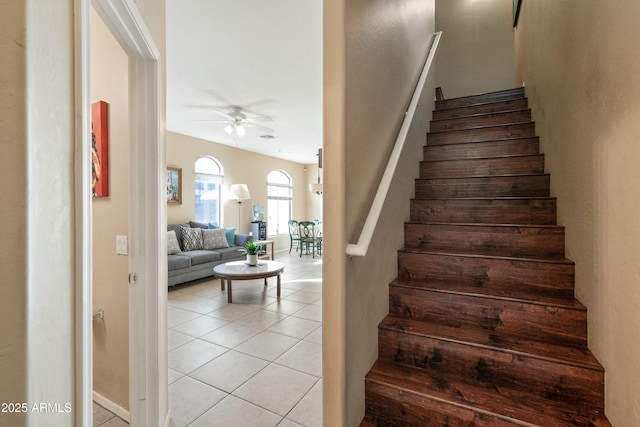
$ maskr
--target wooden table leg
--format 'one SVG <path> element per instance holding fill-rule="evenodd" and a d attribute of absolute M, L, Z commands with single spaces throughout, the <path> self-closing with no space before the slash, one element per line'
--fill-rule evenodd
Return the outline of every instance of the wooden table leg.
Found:
<path fill-rule="evenodd" d="M 232 303 L 232 282 L 231 280 L 227 280 L 227 289 L 228 303 Z"/>
<path fill-rule="evenodd" d="M 264 281 L 264 286 L 267 286 L 267 279 L 265 276 Z"/>
<path fill-rule="evenodd" d="M 281 294 L 281 276 L 280 272 L 277 276 L 277 298 L 280 298 Z"/>
<path fill-rule="evenodd" d="M 225 279 L 221 278 L 220 281 L 221 279 L 221 291 L 224 291 L 225 289 Z"/>

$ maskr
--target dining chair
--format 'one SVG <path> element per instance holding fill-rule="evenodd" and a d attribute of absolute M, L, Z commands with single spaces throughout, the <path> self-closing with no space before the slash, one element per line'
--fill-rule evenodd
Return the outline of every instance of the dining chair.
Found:
<path fill-rule="evenodd" d="M 312 221 L 301 221 L 298 223 L 299 227 L 300 249 L 300 258 L 306 248 L 307 255 L 309 252 L 309 247 L 311 247 L 312 256 L 315 258 L 315 254 L 318 243 L 321 241 L 316 234 L 315 227 L 316 224 Z"/>
<path fill-rule="evenodd" d="M 289 254 L 290 252 L 293 247 L 294 241 L 296 244 L 296 250 L 298 250 L 300 246 L 300 239 L 299 234 L 298 221 L 294 220 L 290 220 L 288 221 L 288 225 L 290 240 L 290 247 Z"/>

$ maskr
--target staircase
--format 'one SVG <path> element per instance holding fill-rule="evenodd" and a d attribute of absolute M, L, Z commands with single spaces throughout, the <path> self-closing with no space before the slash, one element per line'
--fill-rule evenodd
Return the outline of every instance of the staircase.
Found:
<path fill-rule="evenodd" d="M 556 224 L 556 199 L 549 197 L 550 176 L 544 173 L 544 163 L 523 88 L 509 90 L 436 102 L 415 192 L 409 222 L 405 224 L 405 246 L 398 254 L 399 277 L 390 284 L 390 314 L 379 324 L 379 358 L 366 377 L 366 414 L 361 426 L 611 426 L 604 415 L 604 370 L 587 348 L 587 309 L 574 298 L 574 264 L 564 257 L 564 228 Z"/>

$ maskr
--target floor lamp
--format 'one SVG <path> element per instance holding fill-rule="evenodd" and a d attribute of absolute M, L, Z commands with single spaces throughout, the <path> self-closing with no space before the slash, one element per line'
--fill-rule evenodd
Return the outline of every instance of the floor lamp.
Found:
<path fill-rule="evenodd" d="M 242 200 L 247 200 L 251 198 L 248 188 L 246 184 L 233 184 L 230 188 L 229 194 L 229 198 L 237 200 L 238 206 L 238 233 L 240 233 L 241 207 Z"/>

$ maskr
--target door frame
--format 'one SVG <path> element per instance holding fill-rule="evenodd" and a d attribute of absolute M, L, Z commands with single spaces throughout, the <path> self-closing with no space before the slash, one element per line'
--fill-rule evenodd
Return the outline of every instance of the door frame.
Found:
<path fill-rule="evenodd" d="M 76 152 L 80 161 L 75 171 L 82 177 L 77 187 L 77 200 L 80 207 L 78 215 L 78 263 L 82 266 L 77 277 L 81 285 L 76 296 L 76 350 L 77 362 L 76 401 L 79 408 L 76 418 L 78 425 L 92 425 L 93 358 L 92 307 L 92 210 L 90 156 L 90 6 L 94 7 L 100 17 L 129 57 L 129 91 L 130 153 L 129 220 L 129 420 L 131 425 L 167 427 L 170 422 L 167 387 L 168 380 L 167 359 L 167 310 L 166 237 L 161 231 L 166 221 L 166 197 L 162 191 L 165 176 L 166 152 L 163 133 L 161 129 L 159 52 L 133 0 L 75 0 L 76 23 L 76 113 L 78 118 Z"/>

